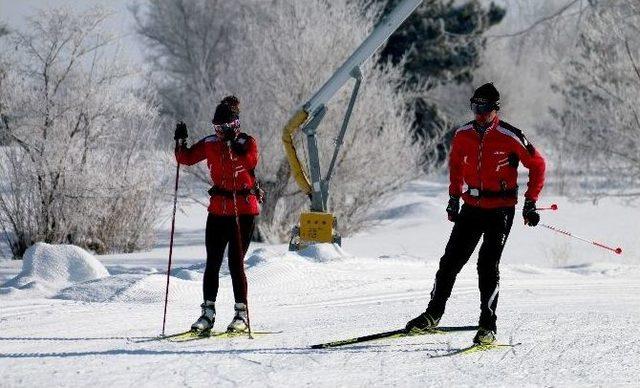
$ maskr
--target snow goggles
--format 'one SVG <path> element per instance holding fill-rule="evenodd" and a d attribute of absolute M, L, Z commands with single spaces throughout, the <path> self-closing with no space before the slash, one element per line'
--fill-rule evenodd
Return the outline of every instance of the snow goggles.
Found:
<path fill-rule="evenodd" d="M 237 133 L 240 129 L 240 121 L 241 120 L 237 119 L 229 123 L 221 124 L 213 124 L 212 122 L 211 126 L 212 130 L 222 135 L 227 134 L 233 133 Z"/>
<path fill-rule="evenodd" d="M 471 100 L 470 105 L 471 110 L 476 114 L 485 114 L 498 109 L 498 103 L 496 102 L 483 101 L 475 100 Z"/>

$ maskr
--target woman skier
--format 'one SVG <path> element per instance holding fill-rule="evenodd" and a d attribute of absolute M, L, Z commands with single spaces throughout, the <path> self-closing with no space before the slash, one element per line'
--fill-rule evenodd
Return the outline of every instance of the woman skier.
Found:
<path fill-rule="evenodd" d="M 192 330 L 201 332 L 211 330 L 214 324 L 216 314 L 215 303 L 219 286 L 219 273 L 226 247 L 228 244 L 228 260 L 235 301 L 235 315 L 227 330 L 237 332 L 246 331 L 249 327 L 249 321 L 247 303 L 247 281 L 244 269 L 244 257 L 249 245 L 253 231 L 255 218 L 259 213 L 259 189 L 256 185 L 254 171 L 258 162 L 258 147 L 254 138 L 241 131 L 239 116 L 239 100 L 233 95 L 224 98 L 216 108 L 211 126 L 213 133 L 189 147 L 183 144 L 188 135 L 185 123 L 180 123 L 176 126 L 175 139 L 181 141 L 174 153 L 179 164 L 192 165 L 206 159 L 212 182 L 205 238 L 207 256 L 203 282 L 203 292 L 202 315 L 191 325 Z"/>

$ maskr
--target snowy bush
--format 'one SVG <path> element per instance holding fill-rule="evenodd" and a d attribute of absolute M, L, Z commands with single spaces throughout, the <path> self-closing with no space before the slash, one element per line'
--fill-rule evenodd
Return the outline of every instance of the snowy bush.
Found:
<path fill-rule="evenodd" d="M 131 88 L 132 72 L 119 58 L 116 48 L 111 47 L 114 39 L 103 31 L 103 22 L 111 15 L 100 8 L 77 14 L 64 9 L 49 9 L 30 19 L 23 32 L 16 32 L 12 40 L 9 60 L 11 65 L 2 82 L 0 102 L 6 115 L 4 134 L 11 145 L 2 149 L 1 181 L 7 185 L 0 192 L 0 221 L 15 256 L 20 256 L 33 242 L 71 243 L 99 251 L 129 251 L 150 245 L 157 208 L 159 174 L 151 140 L 155 138 L 158 118 L 151 96 L 136 94 Z"/>
<path fill-rule="evenodd" d="M 165 103 L 172 114 L 183 118 L 194 126 L 197 136 L 204 136 L 216 104 L 225 94 L 235 93 L 242 100 L 241 119 L 245 130 L 257 138 L 261 153 L 261 161 L 257 173 L 266 186 L 267 196 L 258 225 L 259 237 L 272 241 L 285 239 L 300 213 L 308 206 L 308 201 L 290 178 L 289 166 L 285 158 L 281 141 L 281 130 L 295 108 L 308 99 L 365 38 L 374 26 L 379 10 L 372 6 L 365 11 L 358 1 L 273 1 L 243 0 L 215 7 L 206 1 L 173 1 L 163 2 L 149 1 L 145 10 L 138 13 L 139 31 L 149 44 L 156 69 L 161 74 L 160 91 L 179 90 L 173 93 L 164 93 Z M 342 233 L 353 232 L 364 226 L 365 215 L 373 206 L 416 175 L 422 149 L 412 141 L 411 125 L 414 113 L 408 108 L 412 92 L 403 85 L 401 64 L 376 66 L 377 58 L 373 58 L 363 67 L 364 81 L 332 181 L 329 207 L 340 219 Z M 328 106 L 329 111 L 319 129 L 322 163 L 327 167 L 350 93 L 349 83 Z M 206 169 L 191 169 L 203 182 L 201 193 L 205 192 L 208 178 Z M 197 111 L 191 112 L 183 107 L 181 101 L 196 101 Z M 197 74 L 197 79 L 188 79 L 187 75 Z"/>

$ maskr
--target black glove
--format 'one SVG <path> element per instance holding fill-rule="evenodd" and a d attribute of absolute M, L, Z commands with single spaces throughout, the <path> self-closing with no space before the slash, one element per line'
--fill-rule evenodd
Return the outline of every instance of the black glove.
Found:
<path fill-rule="evenodd" d="M 460 201 L 459 197 L 454 196 L 450 196 L 450 197 L 446 211 L 447 212 L 449 221 L 454 222 L 455 222 L 459 212 L 460 206 Z"/>
<path fill-rule="evenodd" d="M 536 209 L 537 209 L 535 201 L 526 198 L 523 208 L 522 212 L 524 220 L 525 225 L 528 225 L 533 227 L 537 225 L 540 220 L 540 216 Z"/>
<path fill-rule="evenodd" d="M 247 152 L 249 145 L 250 140 L 249 136 L 243 133 L 240 133 L 236 138 L 231 141 L 231 147 L 234 152 L 239 155 L 243 155 Z"/>
<path fill-rule="evenodd" d="M 174 136 L 174 140 L 186 140 L 188 136 L 187 125 L 183 122 L 181 121 L 176 124 L 176 127 Z"/>

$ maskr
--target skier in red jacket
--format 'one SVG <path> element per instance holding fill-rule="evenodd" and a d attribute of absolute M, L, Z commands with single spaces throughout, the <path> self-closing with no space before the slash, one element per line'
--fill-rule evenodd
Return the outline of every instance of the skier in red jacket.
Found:
<path fill-rule="evenodd" d="M 178 163 L 190 166 L 206 159 L 213 187 L 209 190 L 210 198 L 205 239 L 207 258 L 203 282 L 203 294 L 202 315 L 192 326 L 192 330 L 203 331 L 210 330 L 214 324 L 216 314 L 215 303 L 219 286 L 219 273 L 225 249 L 228 244 L 228 259 L 235 301 L 235 315 L 227 330 L 232 331 L 245 331 L 248 327 L 247 298 L 247 281 L 244 269 L 244 256 L 247 251 L 253 231 L 255 217 L 260 213 L 259 202 L 261 192 L 256 183 L 254 171 L 258 162 L 258 148 L 254 138 L 241 131 L 239 117 L 239 100 L 234 96 L 227 96 L 216 108 L 212 124 L 213 133 L 191 146 L 179 145 L 174 152 Z M 187 129 L 185 123 L 179 123 L 176 128 L 175 140 L 183 140 L 187 138 Z"/>
<path fill-rule="evenodd" d="M 468 260 L 482 237 L 477 266 L 481 299 L 479 328 L 473 342 L 479 344 L 490 344 L 495 341 L 496 327 L 496 312 L 499 290 L 499 262 L 512 225 L 518 196 L 517 169 L 521 162 L 529 171 L 529 177 L 522 214 L 526 225 L 536 226 L 540 219 L 535 205 L 544 184 L 545 160 L 520 130 L 499 119 L 497 112 L 499 108 L 499 93 L 492 83 L 488 83 L 476 89 L 471 100 L 471 107 L 476 119 L 456 129 L 453 140 L 449 163 L 450 171 L 449 201 L 446 211 L 454 226 L 436 275 L 430 301 L 425 312 L 407 323 L 407 329 L 429 330 L 437 327 L 454 284 L 457 275 Z M 461 209 L 459 203 L 461 197 L 464 202 Z"/>

